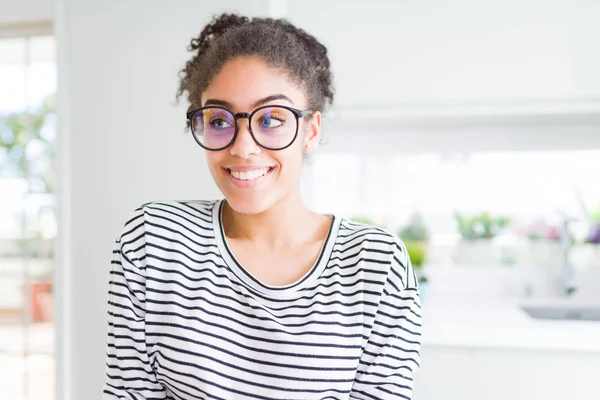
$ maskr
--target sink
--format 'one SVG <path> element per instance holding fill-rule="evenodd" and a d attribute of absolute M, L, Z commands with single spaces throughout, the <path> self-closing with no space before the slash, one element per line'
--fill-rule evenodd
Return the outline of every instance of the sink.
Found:
<path fill-rule="evenodd" d="M 552 305 L 521 305 L 521 308 L 532 317 L 538 319 L 565 320 L 575 320 L 596 321 L 600 321 L 600 305 L 587 306 L 570 304 L 558 305 Z"/>

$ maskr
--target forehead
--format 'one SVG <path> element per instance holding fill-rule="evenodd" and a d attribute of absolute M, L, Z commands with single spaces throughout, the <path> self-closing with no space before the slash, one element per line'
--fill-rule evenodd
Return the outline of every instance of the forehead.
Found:
<path fill-rule="evenodd" d="M 215 99 L 225 101 L 231 104 L 235 111 L 249 111 L 248 108 L 258 100 L 277 94 L 283 94 L 292 100 L 294 106 L 300 108 L 305 107 L 306 100 L 302 88 L 291 80 L 286 72 L 269 66 L 261 59 L 254 57 L 239 57 L 226 62 L 222 68 L 214 77 L 209 85 L 203 93 L 201 99 L 203 103 L 208 99 Z M 273 104 L 290 104 L 284 100 L 275 100 Z"/>

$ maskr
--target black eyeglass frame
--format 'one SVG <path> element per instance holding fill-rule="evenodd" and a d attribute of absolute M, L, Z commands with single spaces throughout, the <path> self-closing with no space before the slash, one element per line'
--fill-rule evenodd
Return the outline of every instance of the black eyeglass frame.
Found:
<path fill-rule="evenodd" d="M 297 137 L 300 123 L 299 122 L 300 118 L 310 115 L 315 112 L 312 110 L 300 110 L 292 107 L 281 105 L 265 105 L 255 109 L 250 113 L 241 112 L 239 113 L 235 113 L 225 107 L 219 106 L 207 106 L 198 108 L 187 112 L 186 116 L 190 124 L 190 129 L 195 141 L 204 149 L 210 151 L 220 151 L 229 147 L 234 143 L 238 133 L 239 128 L 238 119 L 247 118 L 249 122 L 249 130 L 252 137 L 256 144 L 261 147 L 268 150 L 277 151 L 286 149 L 294 143 Z M 293 113 L 296 118 L 296 128 L 293 139 L 286 146 L 278 148 L 272 148 L 262 145 L 256 138 L 252 130 L 252 126 L 251 121 L 253 116 L 259 111 L 268 108 L 273 108 L 275 107 L 286 109 Z M 234 116 L 235 129 L 231 141 L 226 145 L 220 148 L 215 149 L 204 146 L 199 140 L 194 132 L 193 125 L 193 118 L 197 113 L 207 109 L 220 109 L 228 112 Z"/>

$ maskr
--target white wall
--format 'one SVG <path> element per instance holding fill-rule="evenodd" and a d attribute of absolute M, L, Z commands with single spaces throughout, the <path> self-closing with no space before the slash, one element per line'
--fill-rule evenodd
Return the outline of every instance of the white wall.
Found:
<path fill-rule="evenodd" d="M 99 398 L 104 375 L 107 288 L 109 265 L 113 242 L 128 213 L 143 202 L 162 199 L 216 198 L 218 192 L 207 172 L 202 150 L 184 130 L 186 104 L 174 105 L 178 71 L 188 56 L 186 48 L 192 36 L 197 35 L 213 13 L 231 8 L 250 14 L 266 12 L 266 1 L 227 0 L 216 6 L 193 0 L 174 3 L 159 1 L 127 1 L 64 0 L 58 4 L 56 21 L 59 52 L 59 126 L 58 160 L 61 185 L 59 194 L 61 226 L 57 264 L 57 292 L 66 297 L 58 305 L 59 319 L 67 324 L 59 327 L 59 384 L 63 394 L 56 398 L 67 400 Z"/>
<path fill-rule="evenodd" d="M 11 25 L 52 20 L 54 15 L 54 0 L 0 0 L 0 25 L 4 25 L 11 24 Z"/>

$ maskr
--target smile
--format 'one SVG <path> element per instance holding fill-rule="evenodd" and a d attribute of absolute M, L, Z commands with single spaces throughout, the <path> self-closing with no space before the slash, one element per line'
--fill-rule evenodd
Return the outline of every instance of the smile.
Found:
<path fill-rule="evenodd" d="M 259 168 L 247 170 L 237 170 L 226 168 L 226 170 L 231 178 L 232 177 L 234 181 L 238 182 L 241 184 L 251 184 L 256 182 L 274 170 L 274 167 L 265 167 L 263 168 Z"/>

